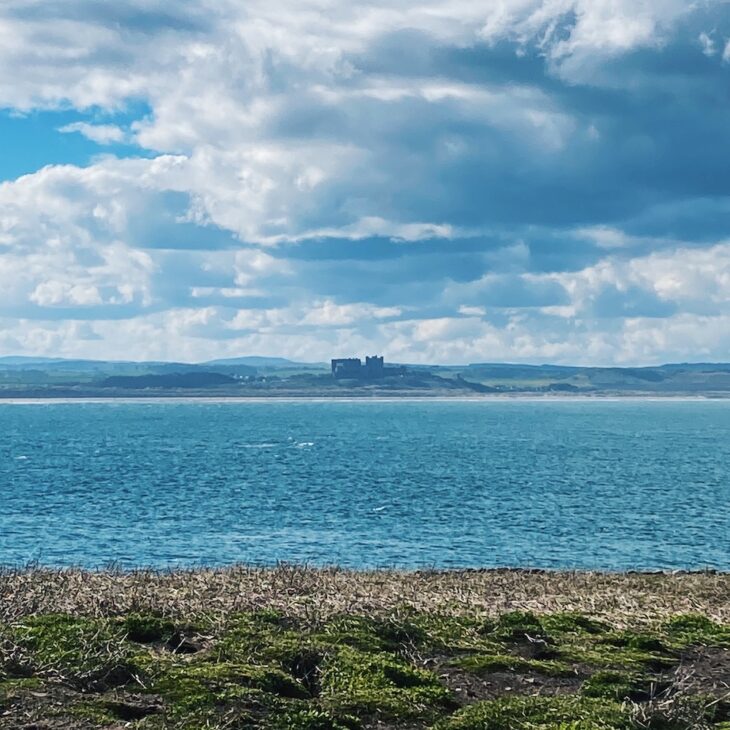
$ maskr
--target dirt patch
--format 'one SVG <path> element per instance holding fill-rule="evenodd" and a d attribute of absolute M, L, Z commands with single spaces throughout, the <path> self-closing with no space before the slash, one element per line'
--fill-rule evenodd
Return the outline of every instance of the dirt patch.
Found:
<path fill-rule="evenodd" d="M 164 710 L 164 706 L 161 698 L 148 695 L 142 697 L 133 695 L 122 694 L 107 698 L 103 701 L 102 705 L 110 714 L 119 719 L 126 722 L 140 720 L 155 714 L 161 714 Z"/>
<path fill-rule="evenodd" d="M 730 649 L 719 647 L 695 647 L 683 653 L 680 663 L 674 672 L 665 675 L 666 679 L 671 680 L 674 684 L 692 692 L 700 692 L 710 694 L 717 698 L 730 700 Z"/>
<path fill-rule="evenodd" d="M 578 675 L 567 677 L 550 677 L 532 672 L 500 671 L 478 676 L 456 667 L 441 664 L 433 669 L 445 685 L 454 692 L 458 702 L 463 705 L 471 704 L 479 701 L 514 695 L 543 695 L 552 696 L 577 692 L 584 678 Z"/>
<path fill-rule="evenodd" d="M 67 706 L 78 694 L 72 690 L 59 685 L 51 685 L 36 689 L 20 688 L 14 689 L 12 693 L 5 698 L 0 709 L 0 729 L 5 730 L 60 730 L 67 727 L 76 727 L 61 720 L 50 717 L 53 711 Z"/>

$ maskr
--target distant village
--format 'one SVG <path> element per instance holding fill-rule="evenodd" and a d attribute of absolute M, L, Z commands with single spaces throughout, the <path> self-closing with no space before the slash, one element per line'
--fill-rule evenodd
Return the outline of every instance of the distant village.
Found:
<path fill-rule="evenodd" d="M 333 377 L 337 379 L 375 380 L 390 376 L 398 376 L 406 373 L 406 366 L 395 366 L 385 365 L 383 356 L 366 356 L 364 364 L 360 358 L 340 358 L 331 360 L 331 369 Z"/>

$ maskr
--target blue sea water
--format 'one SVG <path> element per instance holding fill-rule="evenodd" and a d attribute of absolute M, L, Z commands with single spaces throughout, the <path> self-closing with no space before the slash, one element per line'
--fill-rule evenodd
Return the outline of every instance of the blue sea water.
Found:
<path fill-rule="evenodd" d="M 0 404 L 0 564 L 103 565 L 114 562 L 126 566 L 218 565 L 239 562 L 270 564 L 281 561 L 350 566 L 522 567 L 630 569 L 730 567 L 730 402 L 722 401 L 485 401 L 231 402 L 145 402 Z"/>

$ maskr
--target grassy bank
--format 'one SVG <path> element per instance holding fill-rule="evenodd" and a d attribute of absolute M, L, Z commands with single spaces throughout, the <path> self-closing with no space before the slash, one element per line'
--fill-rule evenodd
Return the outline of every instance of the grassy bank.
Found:
<path fill-rule="evenodd" d="M 723 574 L 642 575 L 508 571 L 399 572 L 383 571 L 362 573 L 283 566 L 276 569 L 239 568 L 161 573 L 22 570 L 0 573 L 0 727 L 53 730 L 63 728 L 284 728 L 307 730 L 358 728 L 436 728 L 440 730 L 602 730 L 730 728 L 730 576 Z"/>

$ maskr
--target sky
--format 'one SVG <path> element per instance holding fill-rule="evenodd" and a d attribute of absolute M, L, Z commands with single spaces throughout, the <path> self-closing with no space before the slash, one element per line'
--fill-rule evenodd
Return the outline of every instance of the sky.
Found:
<path fill-rule="evenodd" d="M 730 5 L 721 0 L 182 0 L 4 0 L 0 5 L 0 355 L 192 361 L 249 355 L 281 356 L 306 361 L 381 353 L 390 361 L 421 363 L 507 362 L 624 365 L 730 360 Z"/>

